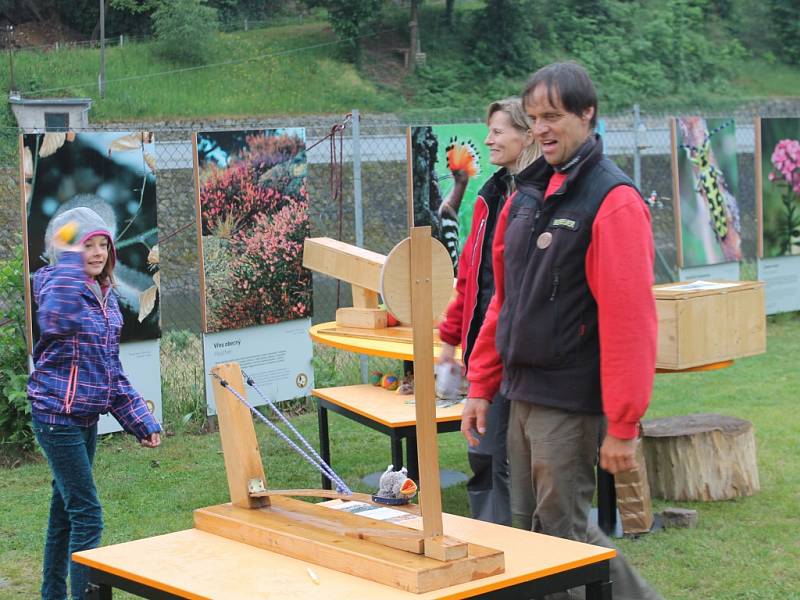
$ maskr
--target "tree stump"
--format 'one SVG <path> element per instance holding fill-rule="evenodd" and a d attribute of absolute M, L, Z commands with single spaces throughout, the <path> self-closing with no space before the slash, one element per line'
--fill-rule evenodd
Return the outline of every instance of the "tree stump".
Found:
<path fill-rule="evenodd" d="M 734 417 L 712 414 L 695 414 L 646 421 L 642 423 L 645 457 L 652 496 L 677 501 L 699 501 L 722 500 L 751 495 L 759 490 L 754 432 L 751 422 Z"/>

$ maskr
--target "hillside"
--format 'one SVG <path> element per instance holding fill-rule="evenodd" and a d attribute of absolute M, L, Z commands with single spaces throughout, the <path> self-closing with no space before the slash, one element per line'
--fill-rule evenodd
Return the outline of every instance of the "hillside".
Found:
<path fill-rule="evenodd" d="M 99 53 L 97 48 L 17 50 L 12 56 L 14 85 L 25 97 L 78 96 L 94 98 L 90 117 L 93 122 L 149 119 L 326 114 L 340 114 L 356 107 L 366 112 L 392 112 L 420 118 L 452 120 L 462 113 L 475 118 L 490 99 L 519 92 L 528 70 L 524 64 L 498 73 L 491 70 L 474 52 L 470 34 L 481 2 L 464 2 L 451 27 L 443 24 L 441 3 L 423 4 L 420 34 L 427 61 L 412 76 L 405 73 L 401 49 L 408 42 L 407 12 L 389 7 L 363 37 L 364 57 L 360 70 L 342 58 L 346 49 L 321 17 L 270 28 L 218 34 L 208 65 L 183 66 L 162 58 L 149 41 L 116 43 L 106 49 L 106 98 L 99 98 L 97 84 Z M 603 113 L 625 110 L 636 102 L 646 110 L 725 110 L 769 97 L 800 96 L 800 69 L 777 62 L 770 53 L 742 53 L 741 59 L 731 63 L 731 73 L 711 83 L 687 81 L 658 94 L 640 90 L 636 82 L 597 67 Z M 572 56 L 554 47 L 538 56 L 537 61 L 562 59 Z M 7 90 L 12 88 L 10 67 L 0 70 L 0 85 Z M 1 114 L 0 127 L 13 127 L 15 123 L 8 109 Z M 609 37 L 606 46 L 593 49 L 594 53 L 614 52 Z"/>

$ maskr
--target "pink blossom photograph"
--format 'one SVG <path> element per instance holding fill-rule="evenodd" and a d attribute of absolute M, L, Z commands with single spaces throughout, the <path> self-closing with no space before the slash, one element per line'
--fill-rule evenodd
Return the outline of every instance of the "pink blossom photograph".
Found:
<path fill-rule="evenodd" d="M 760 255 L 765 258 L 781 256 L 800 255 L 800 118 L 762 118 L 756 128 L 759 138 L 760 156 L 756 156 L 756 165 L 760 172 L 761 185 L 757 187 L 760 209 L 759 216 L 762 238 Z"/>
<path fill-rule="evenodd" d="M 202 259 L 201 285 L 204 301 L 203 323 L 205 332 L 216 332 L 306 318 L 312 315 L 312 282 L 310 273 L 302 266 L 303 241 L 309 234 L 307 171 L 304 130 L 300 128 L 281 129 L 201 132 L 195 136 L 197 205 L 200 218 L 198 233 Z"/>

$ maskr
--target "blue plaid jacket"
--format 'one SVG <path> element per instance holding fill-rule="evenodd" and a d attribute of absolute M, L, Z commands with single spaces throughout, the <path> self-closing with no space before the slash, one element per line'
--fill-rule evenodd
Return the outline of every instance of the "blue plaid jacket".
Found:
<path fill-rule="evenodd" d="M 33 353 L 34 367 L 28 381 L 28 396 L 32 404 L 32 416 L 40 422 L 88 427 L 96 423 L 100 414 L 110 412 L 126 430 L 140 440 L 161 429 L 141 396 L 132 386 L 123 372 L 119 357 L 119 342 L 122 325 L 122 317 L 115 294 L 108 287 L 103 304 L 89 286 L 84 271 L 82 253 L 65 251 L 56 265 L 43 268 L 35 273 L 33 285 L 40 336 Z"/>

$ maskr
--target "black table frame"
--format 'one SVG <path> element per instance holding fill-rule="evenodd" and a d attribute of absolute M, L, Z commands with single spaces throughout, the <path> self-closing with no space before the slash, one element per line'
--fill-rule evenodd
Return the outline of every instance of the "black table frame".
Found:
<path fill-rule="evenodd" d="M 391 427 L 320 397 L 316 395 L 320 446 L 320 456 L 327 464 L 331 466 L 328 411 L 332 411 L 389 436 L 390 440 L 392 464 L 396 467 L 404 465 L 408 471 L 408 477 L 418 482 L 419 469 L 417 448 L 416 425 L 410 425 L 398 427 Z M 460 419 L 456 420 L 437 422 L 437 434 L 460 431 Z M 323 474 L 322 479 L 322 489 L 332 489 L 330 480 Z M 406 443 L 405 461 L 403 455 L 403 442 L 404 438 Z"/>
<path fill-rule="evenodd" d="M 574 587 L 585 586 L 586 592 L 586 600 L 614 600 L 610 573 L 609 560 L 605 560 L 565 571 L 526 581 L 471 597 L 483 600 L 516 600 L 520 598 L 535 598 L 548 594 L 569 589 Z M 179 600 L 186 597 L 173 594 L 129 579 L 121 575 L 110 573 L 91 566 L 89 573 L 89 585 L 86 596 L 88 600 L 112 600 L 114 588 L 151 600 Z"/>

